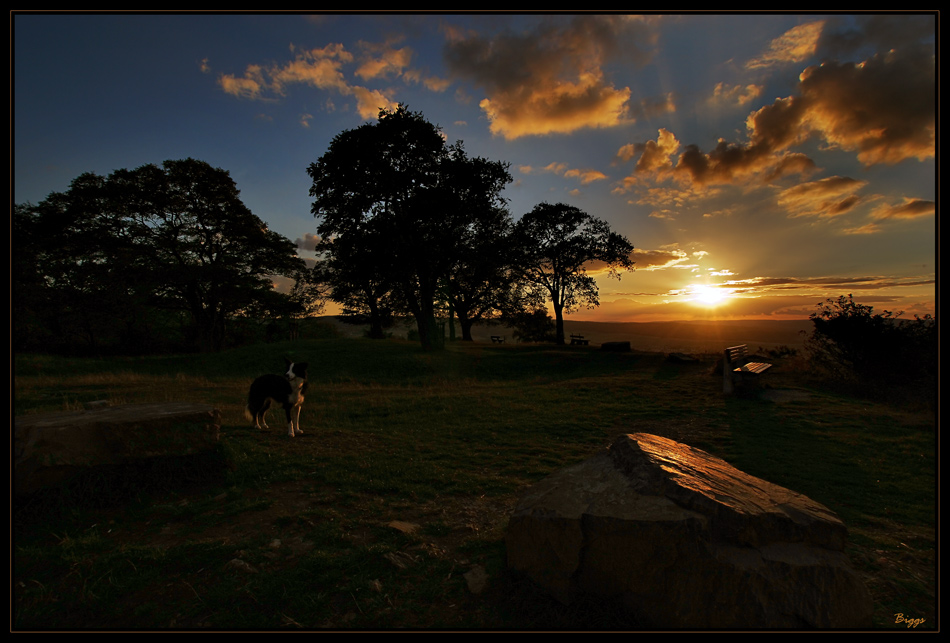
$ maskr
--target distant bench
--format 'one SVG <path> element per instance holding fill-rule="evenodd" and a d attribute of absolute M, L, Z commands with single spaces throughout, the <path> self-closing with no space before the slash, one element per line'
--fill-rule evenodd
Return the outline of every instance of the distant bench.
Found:
<path fill-rule="evenodd" d="M 505 337 L 503 336 L 491 336 L 491 339 L 492 343 L 504 343 L 505 341 Z"/>
<path fill-rule="evenodd" d="M 589 345 L 589 340 L 585 339 L 583 335 L 575 334 L 571 334 L 571 345 Z"/>
<path fill-rule="evenodd" d="M 723 393 L 734 393 L 736 383 L 740 384 L 748 378 L 757 379 L 759 375 L 771 368 L 772 364 L 760 362 L 753 362 L 749 361 L 747 345 L 739 345 L 724 349 L 723 366 Z"/>

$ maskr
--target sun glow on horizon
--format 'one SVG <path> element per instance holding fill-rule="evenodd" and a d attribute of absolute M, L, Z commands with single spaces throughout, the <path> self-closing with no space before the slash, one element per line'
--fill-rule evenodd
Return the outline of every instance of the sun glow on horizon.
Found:
<path fill-rule="evenodd" d="M 692 300 L 697 303 L 708 307 L 712 307 L 728 301 L 731 297 L 731 291 L 719 287 L 702 284 L 694 284 L 689 287 L 689 291 L 692 296 Z"/>

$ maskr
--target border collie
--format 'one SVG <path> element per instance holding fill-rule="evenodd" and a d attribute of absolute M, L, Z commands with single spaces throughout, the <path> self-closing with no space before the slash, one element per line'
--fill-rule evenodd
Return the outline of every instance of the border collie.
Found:
<path fill-rule="evenodd" d="M 284 375 L 269 374 L 258 377 L 251 385 L 248 396 L 248 403 L 245 410 L 245 416 L 253 422 L 253 427 L 262 430 L 268 428 L 264 418 L 266 412 L 272 403 L 282 406 L 285 412 L 289 437 L 302 434 L 299 424 L 299 416 L 308 386 L 307 377 L 307 363 L 295 363 L 285 358 L 287 370 Z"/>

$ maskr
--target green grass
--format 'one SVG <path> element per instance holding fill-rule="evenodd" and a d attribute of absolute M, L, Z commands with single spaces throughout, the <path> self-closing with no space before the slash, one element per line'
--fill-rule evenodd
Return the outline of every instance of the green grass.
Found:
<path fill-rule="evenodd" d="M 936 447 L 934 415 L 837 394 L 802 377 L 794 359 L 780 359 L 765 380 L 773 386 L 807 392 L 807 399 L 774 402 L 763 399 L 724 398 L 710 362 L 674 365 L 656 354 L 610 353 L 579 347 L 454 344 L 430 355 L 408 342 L 341 339 L 303 341 L 246 347 L 218 354 L 139 358 L 67 359 L 33 355 L 15 356 L 15 414 L 75 409 L 96 399 L 120 403 L 188 401 L 212 404 L 222 412 L 221 449 L 204 460 L 166 463 L 135 478 L 126 472 L 74 480 L 72 486 L 17 505 L 14 515 L 12 629 L 436 629 L 628 629 L 638 627 L 609 603 L 561 606 L 506 569 L 504 539 L 507 518 L 520 494 L 534 482 L 603 448 L 619 434 L 640 431 L 666 436 L 707 450 L 747 472 L 805 494 L 837 512 L 850 528 L 849 554 L 873 593 L 876 628 L 907 629 L 894 615 L 926 619 L 917 629 L 936 627 L 935 582 Z M 301 418 L 305 436 L 286 438 L 278 412 L 270 412 L 271 430 L 251 430 L 242 416 L 247 387 L 255 375 L 281 370 L 283 356 L 310 363 L 311 390 Z M 467 577 L 480 570 L 488 576 L 484 590 L 473 594 Z M 419 526 L 410 532 L 392 527 L 393 520 Z"/>

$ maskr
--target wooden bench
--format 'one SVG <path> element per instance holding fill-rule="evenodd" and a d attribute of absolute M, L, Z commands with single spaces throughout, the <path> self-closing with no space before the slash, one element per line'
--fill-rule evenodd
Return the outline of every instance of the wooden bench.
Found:
<path fill-rule="evenodd" d="M 570 345 L 589 345 L 589 340 L 585 339 L 583 335 L 575 334 L 571 334 L 571 340 Z"/>
<path fill-rule="evenodd" d="M 723 359 L 723 392 L 729 394 L 734 392 L 737 383 L 741 384 L 747 379 L 754 378 L 771 368 L 772 364 L 761 362 L 749 362 L 747 344 L 725 348 Z"/>
<path fill-rule="evenodd" d="M 505 341 L 505 337 L 503 336 L 491 336 L 491 339 L 492 343 L 504 343 Z"/>

